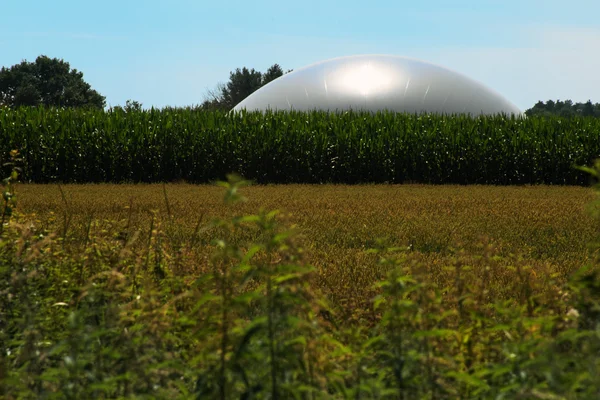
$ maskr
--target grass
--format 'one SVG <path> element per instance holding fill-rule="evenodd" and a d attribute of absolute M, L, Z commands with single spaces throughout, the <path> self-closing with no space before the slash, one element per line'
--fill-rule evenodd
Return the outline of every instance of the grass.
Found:
<path fill-rule="evenodd" d="M 24 108 L 0 112 L 0 150 L 10 154 L 11 175 L 3 181 L 2 223 L 0 227 L 0 397 L 8 399 L 158 398 L 207 399 L 600 399 L 600 207 L 600 187 L 524 186 L 533 183 L 588 185 L 591 174 L 600 179 L 600 162 L 585 171 L 572 166 L 587 165 L 598 156 L 598 120 L 586 118 L 476 118 L 344 113 L 228 114 L 168 109 L 129 113 Z M 159 184 L 118 185 L 98 184 L 18 184 L 18 179 L 28 182 L 213 182 L 231 170 L 262 183 L 288 183 L 280 186 L 251 186 L 233 175 L 219 185 Z M 388 185 L 400 183 L 521 184 L 516 186 Z M 289 183 L 354 183 L 350 186 Z"/>
<path fill-rule="evenodd" d="M 497 399 L 501 398 L 594 399 L 600 396 L 598 377 L 600 369 L 600 288 L 597 191 L 578 187 L 382 186 L 247 186 L 247 182 L 232 177 L 218 187 L 185 185 L 15 185 L 15 173 L 4 183 L 3 229 L 0 242 L 0 394 L 7 399 L 27 398 L 338 399 Z M 600 162 L 590 172 L 600 177 Z"/>
<path fill-rule="evenodd" d="M 590 188 L 543 186 L 515 187 L 485 186 L 370 185 L 349 186 L 337 185 L 284 185 L 254 186 L 242 189 L 249 200 L 233 209 L 222 202 L 222 189 L 216 186 L 179 184 L 165 185 L 41 185 L 19 184 L 19 209 L 23 212 L 36 215 L 42 229 L 66 233 L 72 246 L 81 246 L 83 237 L 126 229 L 128 234 L 140 230 L 139 246 L 145 245 L 154 210 L 160 216 L 171 215 L 161 223 L 174 247 L 188 242 L 200 225 L 218 217 L 230 217 L 236 213 L 250 214 L 261 207 L 284 211 L 286 224 L 294 225 L 301 236 L 305 260 L 317 269 L 320 285 L 336 304 L 341 306 L 346 317 L 359 319 L 368 313 L 374 293 L 372 285 L 386 275 L 377 264 L 377 258 L 367 252 L 382 238 L 390 246 L 409 246 L 413 257 L 427 264 L 431 270 L 431 279 L 444 286 L 452 278 L 441 269 L 456 257 L 459 248 L 463 262 L 476 262 L 484 245 L 494 247 L 494 254 L 505 257 L 513 256 L 545 273 L 558 273 L 563 278 L 591 259 L 586 244 L 597 226 L 585 209 L 594 196 Z M 197 246 L 194 252 L 198 260 L 206 259 L 213 249 L 209 246 Z M 195 236 L 198 244 L 209 244 L 214 231 L 207 230 Z M 192 270 L 180 272 L 192 274 L 202 271 L 203 260 L 189 266 Z M 251 240 L 256 238 L 252 231 L 242 231 L 236 240 Z M 507 272 L 501 279 L 508 280 L 512 274 Z"/>

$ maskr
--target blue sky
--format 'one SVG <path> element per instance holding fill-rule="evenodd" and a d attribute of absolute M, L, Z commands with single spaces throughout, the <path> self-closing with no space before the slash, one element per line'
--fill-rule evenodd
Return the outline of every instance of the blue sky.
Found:
<path fill-rule="evenodd" d="M 109 105 L 121 105 L 129 98 L 142 102 L 144 107 L 183 106 L 201 103 L 208 90 L 227 80 L 232 69 L 245 66 L 263 71 L 277 62 L 285 69 L 295 69 L 326 59 L 345 55 L 381 53 L 408 56 L 440 64 L 475 78 L 502 94 L 523 110 L 533 105 L 537 100 L 560 99 L 600 102 L 600 0 L 544 1 L 533 0 L 375 1 L 266 1 L 116 0 L 93 1 L 77 0 L 2 0 L 0 4 L 0 66 L 10 66 L 24 59 L 32 61 L 40 54 L 63 59 L 84 73 L 84 79 L 105 96 Z"/>

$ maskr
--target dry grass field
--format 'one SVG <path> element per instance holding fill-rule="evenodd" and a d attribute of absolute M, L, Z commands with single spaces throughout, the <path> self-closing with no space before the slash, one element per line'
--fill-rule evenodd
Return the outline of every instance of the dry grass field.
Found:
<path fill-rule="evenodd" d="M 598 207 L 597 188 L 539 186 L 329 185 L 247 186 L 233 179 L 218 186 L 181 184 L 123 185 L 8 185 L 4 197 L 19 196 L 15 212 L 6 207 L 0 232 L 0 388 L 1 398 L 132 398 L 239 399 L 254 398 L 343 399 L 496 399 L 501 398 L 596 399 L 600 394 L 599 275 L 598 217 L 588 207 Z"/>
<path fill-rule="evenodd" d="M 256 213 L 260 208 L 282 210 L 286 225 L 295 226 L 301 237 L 305 260 L 318 269 L 319 285 L 333 303 L 339 305 L 346 320 L 367 316 L 374 294 L 373 284 L 384 277 L 386 272 L 377 262 L 377 257 L 367 252 L 380 238 L 388 246 L 408 246 L 411 260 L 425 265 L 430 278 L 442 287 L 452 283 L 453 275 L 446 267 L 459 263 L 476 267 L 483 257 L 491 258 L 499 256 L 496 262 L 507 267 L 496 269 L 491 296 L 513 296 L 508 287 L 515 278 L 514 265 L 531 267 L 537 280 L 555 276 L 561 279 L 590 259 L 587 245 L 597 228 L 585 209 L 593 198 L 592 189 L 579 187 L 530 186 L 519 187 L 400 185 L 292 185 L 252 186 L 241 190 L 249 201 L 233 207 L 224 205 L 222 188 L 206 185 L 171 184 L 167 185 L 44 185 L 22 184 L 17 187 L 20 213 L 34 214 L 41 225 L 62 234 L 66 231 L 71 244 L 81 243 L 86 236 L 98 236 L 105 232 L 124 231 L 128 235 L 139 230 L 142 238 L 150 232 L 152 215 L 161 221 L 170 245 L 193 241 L 198 244 L 182 274 L 196 275 L 207 268 L 209 254 L 214 250 L 210 247 L 211 231 L 200 229 L 213 218 Z"/>

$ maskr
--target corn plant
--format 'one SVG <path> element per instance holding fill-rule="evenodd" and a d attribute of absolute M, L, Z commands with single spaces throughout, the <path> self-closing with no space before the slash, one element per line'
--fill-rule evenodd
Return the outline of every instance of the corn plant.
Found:
<path fill-rule="evenodd" d="M 32 182 L 162 182 L 183 181 L 202 183 L 225 179 L 228 173 L 236 173 L 259 183 L 345 183 L 386 182 L 390 183 L 531 184 L 588 185 L 589 176 L 571 166 L 588 165 L 600 155 L 600 120 L 593 118 L 534 117 L 413 115 L 382 112 L 374 114 L 357 112 L 331 114 L 320 112 L 219 113 L 192 109 L 111 110 L 107 111 L 40 108 L 23 108 L 15 110 L 3 109 L 0 113 L 0 153 L 5 154 L 13 148 L 20 148 L 24 162 L 23 179 Z"/>

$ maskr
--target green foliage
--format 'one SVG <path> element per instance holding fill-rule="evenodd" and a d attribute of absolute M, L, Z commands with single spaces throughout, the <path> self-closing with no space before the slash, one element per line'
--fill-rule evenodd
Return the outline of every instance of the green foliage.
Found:
<path fill-rule="evenodd" d="M 213 243 L 198 244 L 193 238 L 183 242 L 169 236 L 170 210 L 164 217 L 154 212 L 145 246 L 134 246 L 142 232 L 126 233 L 87 230 L 85 240 L 43 230 L 35 218 L 13 211 L 0 238 L 0 395 L 4 398 L 64 398 L 303 399 L 497 399 L 501 398 L 596 399 L 600 394 L 600 311 L 600 260 L 581 268 L 564 284 L 552 276 L 536 279 L 536 271 L 514 256 L 501 261 L 490 245 L 482 246 L 480 262 L 467 265 L 457 249 L 454 260 L 443 270 L 453 278 L 452 285 L 441 285 L 407 248 L 389 248 L 381 241 L 369 253 L 376 255 L 388 276 L 377 283 L 373 301 L 374 323 L 364 321 L 358 326 L 336 317 L 336 308 L 317 290 L 315 270 L 303 261 L 301 241 L 276 210 L 240 215 L 244 187 L 251 183 L 231 175 L 226 182 L 219 182 L 233 215 L 211 221 L 202 228 L 212 233 Z M 503 284 L 512 295 L 508 300 L 497 300 L 491 277 L 506 267 L 514 269 L 517 279 Z M 211 246 L 212 257 L 198 261 L 194 258 L 195 246 Z M 588 170 L 599 175 L 600 163 Z M 120 231 L 120 220 L 113 226 Z"/>
<path fill-rule="evenodd" d="M 14 186 L 19 176 L 20 168 L 17 164 L 23 161 L 18 157 L 20 153 L 16 150 L 12 150 L 10 153 L 10 161 L 2 165 L 5 167 L 11 167 L 10 175 L 2 181 L 2 186 L 3 188 L 2 193 L 3 205 L 2 218 L 0 222 L 0 233 L 3 231 L 6 221 L 8 221 L 12 215 L 13 209 L 16 205 L 16 196 Z"/>
<path fill-rule="evenodd" d="M 0 103 L 11 107 L 28 106 L 78 107 L 88 107 L 103 108 L 105 104 L 105 97 L 92 89 L 90 85 L 83 80 L 83 74 L 75 69 L 71 69 L 69 63 L 56 58 L 52 59 L 43 55 L 36 58 L 35 62 L 24 61 L 9 68 L 3 67 L 0 71 Z"/>
<path fill-rule="evenodd" d="M 216 90 L 209 91 L 208 95 L 201 107 L 207 110 L 214 110 L 229 111 L 251 94 L 265 85 L 279 77 L 285 74 L 279 64 L 274 64 L 263 73 L 254 69 L 242 68 L 238 68 L 230 73 L 229 81 L 225 84 L 219 84 Z"/>
<path fill-rule="evenodd" d="M 119 106 L 111 107 L 111 111 L 115 112 L 118 111 L 122 111 L 127 113 L 132 112 L 138 112 L 142 111 L 142 108 L 143 104 L 137 101 L 129 99 L 128 101 L 127 99 L 125 106 Z"/>
<path fill-rule="evenodd" d="M 600 103 L 593 104 L 590 99 L 584 103 L 574 103 L 570 100 L 563 101 L 559 100 L 555 101 L 549 100 L 546 102 L 538 101 L 533 107 L 525 111 L 526 116 L 550 116 L 571 117 L 575 116 L 592 117 L 600 117 Z"/>
<path fill-rule="evenodd" d="M 590 178 L 586 173 L 572 168 L 573 164 L 588 165 L 600 155 L 600 120 L 595 118 L 532 118 L 482 117 L 353 113 L 330 114 L 321 112 L 257 113 L 237 113 L 207 112 L 196 109 L 129 111 L 118 109 L 108 111 L 38 108 L 0 111 L 0 150 L 4 155 L 14 148 L 20 148 L 23 160 L 23 179 L 32 182 L 163 182 L 184 180 L 193 183 L 212 182 L 234 172 L 258 183 L 380 183 L 535 184 L 588 185 Z"/>

